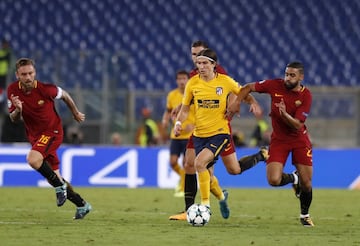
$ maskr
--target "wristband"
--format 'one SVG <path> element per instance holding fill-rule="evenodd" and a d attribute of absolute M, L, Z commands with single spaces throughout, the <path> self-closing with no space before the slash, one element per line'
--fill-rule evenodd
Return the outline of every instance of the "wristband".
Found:
<path fill-rule="evenodd" d="M 181 126 L 182 125 L 181 121 L 176 121 L 175 124 L 175 126 L 179 126 L 177 125 Z"/>

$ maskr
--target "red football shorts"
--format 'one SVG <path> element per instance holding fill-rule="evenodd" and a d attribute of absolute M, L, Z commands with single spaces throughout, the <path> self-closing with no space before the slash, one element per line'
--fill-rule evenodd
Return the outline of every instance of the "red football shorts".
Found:
<path fill-rule="evenodd" d="M 60 146 L 61 145 L 63 140 L 63 136 L 60 134 L 43 134 L 37 139 L 33 139 L 35 140 L 31 141 L 32 146 L 32 150 L 35 150 L 41 153 L 45 161 L 50 165 L 53 170 L 55 170 L 59 169 L 59 166 L 60 162 L 57 154 L 57 150 Z"/>
<path fill-rule="evenodd" d="M 272 138 L 269 148 L 269 158 L 266 163 L 279 162 L 285 165 L 287 159 L 290 153 L 292 153 L 292 164 L 300 164 L 310 166 L 312 166 L 312 146 L 310 140 L 306 139 L 292 142 L 291 143 L 278 140 Z"/>

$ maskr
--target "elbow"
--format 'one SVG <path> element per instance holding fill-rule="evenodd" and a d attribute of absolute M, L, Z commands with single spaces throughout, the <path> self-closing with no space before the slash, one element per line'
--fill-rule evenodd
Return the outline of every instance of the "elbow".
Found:
<path fill-rule="evenodd" d="M 303 127 L 304 124 L 300 122 L 297 122 L 297 123 L 293 125 L 294 129 L 299 130 Z"/>
<path fill-rule="evenodd" d="M 296 130 L 300 130 L 302 128 L 298 126 L 294 126 L 292 127 Z"/>

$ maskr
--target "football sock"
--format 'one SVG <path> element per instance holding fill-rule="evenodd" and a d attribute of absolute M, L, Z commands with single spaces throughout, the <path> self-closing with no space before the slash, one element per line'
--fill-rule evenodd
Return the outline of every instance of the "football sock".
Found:
<path fill-rule="evenodd" d="M 224 200 L 224 198 L 225 198 L 221 188 L 219 184 L 218 180 L 215 175 L 211 178 L 210 187 L 210 192 L 219 200 Z"/>
<path fill-rule="evenodd" d="M 193 204 L 194 204 L 197 191 L 197 179 L 196 174 L 185 174 L 185 183 L 184 188 L 185 196 L 184 194 L 185 204 L 185 211 Z"/>
<path fill-rule="evenodd" d="M 178 164 L 177 164 L 171 168 L 179 175 L 182 175 L 180 174 L 185 172 L 184 171 L 182 167 Z"/>
<path fill-rule="evenodd" d="M 67 199 L 71 201 L 73 203 L 78 207 L 83 207 L 86 203 L 82 197 L 77 193 L 74 190 L 72 186 L 68 181 L 64 180 L 67 185 Z"/>
<path fill-rule="evenodd" d="M 238 160 L 239 166 L 240 164 L 241 172 L 242 173 L 247 170 L 253 167 L 260 161 L 263 159 L 261 154 L 259 151 L 258 153 L 251 155 L 245 156 Z"/>
<path fill-rule="evenodd" d="M 50 184 L 54 187 L 57 187 L 63 185 L 63 183 L 56 174 L 47 163 L 48 162 L 44 161 L 43 162 L 39 169 L 37 169 L 37 170 L 42 176 L 48 180 L 49 184 Z"/>
<path fill-rule="evenodd" d="M 200 192 L 201 200 L 201 204 L 203 205 L 210 206 L 210 175 L 207 169 L 203 171 L 198 173 L 199 179 Z"/>
<path fill-rule="evenodd" d="M 300 193 L 300 200 L 301 214 L 306 215 L 304 214 L 308 214 L 309 210 L 312 200 L 312 190 L 308 191 L 303 191 L 303 189 Z"/>
<path fill-rule="evenodd" d="M 282 176 L 282 178 L 279 185 L 277 186 L 283 186 L 294 182 L 294 178 L 295 179 L 293 174 L 289 174 L 283 173 Z"/>
<path fill-rule="evenodd" d="M 178 164 L 172 167 L 174 171 L 178 174 L 180 178 L 179 185 L 180 191 L 184 192 L 185 178 L 185 170 Z"/>
<path fill-rule="evenodd" d="M 185 180 L 185 171 L 182 167 L 180 170 L 180 175 L 179 173 L 180 179 L 179 183 L 181 191 L 184 192 Z"/>

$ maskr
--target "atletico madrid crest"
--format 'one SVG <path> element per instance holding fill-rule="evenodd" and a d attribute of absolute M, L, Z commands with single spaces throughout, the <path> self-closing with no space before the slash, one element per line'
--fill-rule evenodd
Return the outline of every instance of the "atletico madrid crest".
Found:
<path fill-rule="evenodd" d="M 216 87 L 216 94 L 218 95 L 222 95 L 223 93 L 223 88 L 221 87 Z"/>

